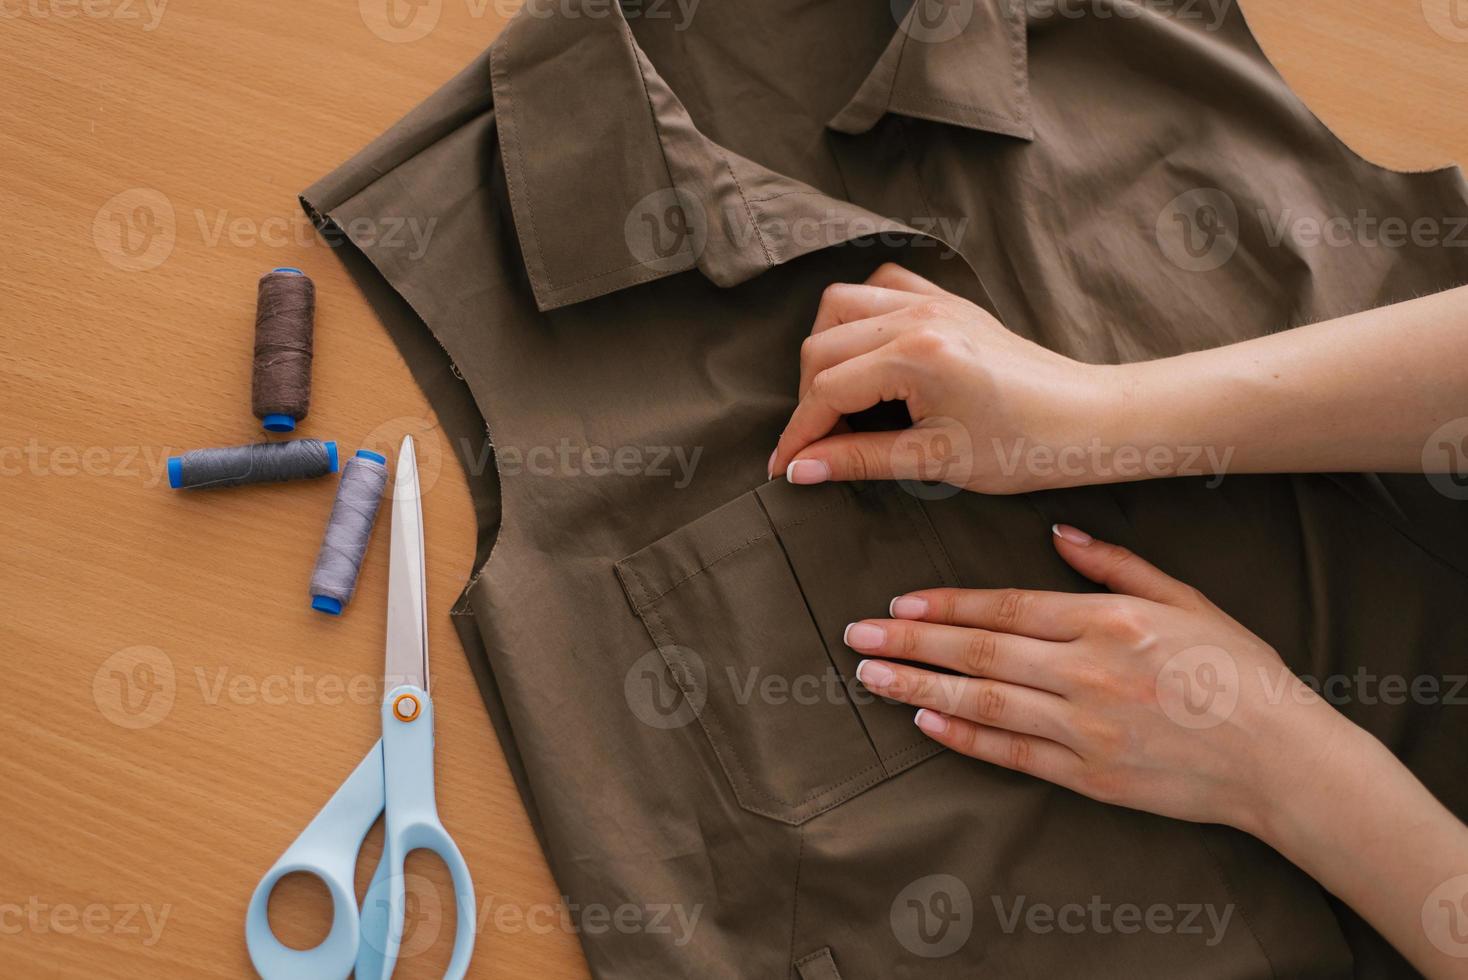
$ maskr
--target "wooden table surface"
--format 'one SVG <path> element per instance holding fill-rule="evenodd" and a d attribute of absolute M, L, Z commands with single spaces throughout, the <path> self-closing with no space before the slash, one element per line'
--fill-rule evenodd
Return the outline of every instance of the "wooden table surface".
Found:
<path fill-rule="evenodd" d="M 487 46 L 514 5 L 506 0 L 231 0 L 0 0 L 0 567 L 0 643 L 9 701 L 0 719 L 0 972 L 12 977 L 248 976 L 241 921 L 255 882 L 376 739 L 388 535 L 375 535 L 356 602 L 339 621 L 308 610 L 304 589 L 336 480 L 192 496 L 168 491 L 163 461 L 171 451 L 252 441 L 260 434 L 248 402 L 255 278 L 274 265 L 299 265 L 317 281 L 319 300 L 312 413 L 301 434 L 393 449 L 404 432 L 417 435 L 423 470 L 440 809 L 472 867 L 481 905 L 473 976 L 552 980 L 586 972 L 447 615 L 472 563 L 473 517 L 462 475 L 405 365 L 336 260 L 298 212 L 295 194 L 367 143 Z M 1354 148 L 1393 168 L 1422 169 L 1468 160 L 1468 0 L 1374 0 L 1352 3 L 1246 0 L 1245 8 L 1264 46 L 1303 98 Z M 413 913 L 398 976 L 440 976 L 452 942 L 452 899 L 441 863 L 418 854 L 409 862 Z M 291 879 L 271 904 L 281 938 L 303 946 L 326 934 L 325 891 Z M 359 889 L 375 864 L 381 834 L 375 830 L 359 869 Z"/>

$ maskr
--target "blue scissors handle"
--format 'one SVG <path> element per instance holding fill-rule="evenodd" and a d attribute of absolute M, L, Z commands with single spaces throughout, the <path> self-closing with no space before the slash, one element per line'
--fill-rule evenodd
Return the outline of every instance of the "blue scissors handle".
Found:
<path fill-rule="evenodd" d="M 387 980 L 398 958 L 406 915 L 404 865 L 408 853 L 421 848 L 436 853 L 448 868 L 454 886 L 457 921 L 454 949 L 444 977 L 463 978 L 472 955 L 476 925 L 476 900 L 468 868 L 456 844 L 442 824 L 437 813 L 433 761 L 434 739 L 432 702 L 425 691 L 413 685 L 402 685 L 389 692 L 382 706 L 384 764 L 387 818 L 383 853 L 364 902 L 361 923 L 362 937 L 356 965 L 357 980 Z"/>
<path fill-rule="evenodd" d="M 445 977 L 463 978 L 474 946 L 476 902 L 467 864 L 436 814 L 433 768 L 433 705 L 426 692 L 409 684 L 391 690 L 382 706 L 383 736 L 307 827 L 257 885 L 246 916 L 246 941 L 256 971 L 267 980 L 309 980 L 347 976 L 355 969 L 358 980 L 384 980 L 392 974 L 401 945 L 405 913 L 404 861 L 411 851 L 424 848 L 437 854 L 449 869 L 456 897 L 457 925 L 454 948 Z M 333 901 L 332 927 L 324 942 L 310 950 L 296 950 L 281 944 L 271 931 L 268 916 L 269 895 L 282 877 L 298 871 L 314 875 L 327 886 Z M 364 838 L 384 808 L 387 815 L 383 852 L 359 915 L 354 892 L 355 865 Z"/>

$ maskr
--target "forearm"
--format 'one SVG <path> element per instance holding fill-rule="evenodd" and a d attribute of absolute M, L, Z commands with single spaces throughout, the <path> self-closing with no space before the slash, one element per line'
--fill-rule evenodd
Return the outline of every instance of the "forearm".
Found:
<path fill-rule="evenodd" d="M 1271 778 L 1274 786 L 1269 805 L 1261 810 L 1258 826 L 1250 829 L 1361 915 L 1428 977 L 1468 977 L 1468 847 L 1468 832 L 1384 746 L 1365 731 L 1338 717 L 1336 721 L 1315 731 L 1322 745 L 1295 756 L 1301 763 L 1280 766 Z"/>
<path fill-rule="evenodd" d="M 1445 422 L 1468 414 L 1468 286 L 1454 290 L 1225 347 L 1117 368 L 1121 379 L 1114 414 L 1116 444 L 1166 448 L 1182 461 L 1193 446 L 1209 450 L 1204 459 L 1226 460 L 1229 473 L 1291 472 L 1422 471 L 1425 442 Z"/>

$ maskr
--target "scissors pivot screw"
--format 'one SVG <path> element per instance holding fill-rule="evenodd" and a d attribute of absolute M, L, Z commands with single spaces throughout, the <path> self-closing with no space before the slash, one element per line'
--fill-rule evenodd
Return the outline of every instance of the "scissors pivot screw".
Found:
<path fill-rule="evenodd" d="M 394 716 L 401 722 L 410 722 L 416 719 L 420 713 L 421 707 L 419 700 L 413 694 L 401 694 L 394 700 L 393 709 Z"/>

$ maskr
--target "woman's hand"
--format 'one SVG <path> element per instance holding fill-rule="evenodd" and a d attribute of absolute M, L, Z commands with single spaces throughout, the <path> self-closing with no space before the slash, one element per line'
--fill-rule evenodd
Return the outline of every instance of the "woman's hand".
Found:
<path fill-rule="evenodd" d="M 1050 781 L 1102 801 L 1187 820 L 1230 824 L 1259 836 L 1280 795 L 1306 784 L 1320 752 L 1328 752 L 1348 722 L 1291 673 L 1274 650 L 1198 593 L 1127 551 L 1063 526 L 1056 528 L 1055 546 L 1068 563 L 1115 594 L 1085 594 L 947 589 L 911 593 L 892 601 L 892 619 L 855 622 L 846 631 L 847 644 L 866 656 L 857 676 L 875 694 L 919 707 L 915 723 L 932 738 L 955 751 Z"/>
<path fill-rule="evenodd" d="M 898 266 L 887 263 L 864 283 L 828 286 L 801 354 L 800 400 L 769 462 L 769 475 L 783 472 L 791 483 L 810 484 L 831 480 L 910 479 L 948 483 L 967 490 L 996 494 L 1177 476 L 1223 477 L 1227 472 L 1447 472 L 1459 480 L 1468 474 L 1468 416 L 1463 416 L 1464 346 L 1468 341 L 1468 286 L 1215 349 L 1123 365 L 1088 365 L 1058 355 L 1012 333 L 983 309 Z M 905 401 L 914 427 L 896 432 L 845 432 L 841 419 L 885 401 Z"/>
<path fill-rule="evenodd" d="M 1047 350 L 1012 333 L 981 308 L 894 264 L 885 264 L 862 285 L 835 283 L 824 292 L 811 334 L 801 349 L 800 401 L 769 463 L 770 473 L 785 472 L 794 484 L 861 479 L 916 479 L 948 483 L 974 491 L 999 494 L 1107 481 L 1085 458 L 1122 395 L 1113 368 L 1083 364 Z M 842 417 L 890 400 L 905 401 L 915 426 L 902 432 L 832 434 Z M 1040 473 L 1029 461 L 1069 450 L 1070 466 L 1046 465 Z"/>
<path fill-rule="evenodd" d="M 1199 594 L 1124 549 L 1092 539 L 1074 528 L 1057 526 L 1053 540 L 1061 556 L 1082 574 L 1112 589 L 1112 594 L 936 589 L 896 597 L 888 620 L 866 620 L 847 627 L 846 642 L 864 655 L 857 677 L 876 694 L 920 707 L 914 721 L 932 738 L 957 752 L 1059 784 L 1098 800 L 1192 821 L 1228 824 L 1260 838 L 1357 911 L 1428 977 L 1468 977 L 1468 942 L 1461 937 L 1460 913 L 1468 910 L 1468 831 L 1381 742 L 1351 723 L 1288 671 L 1274 650 Z"/>

